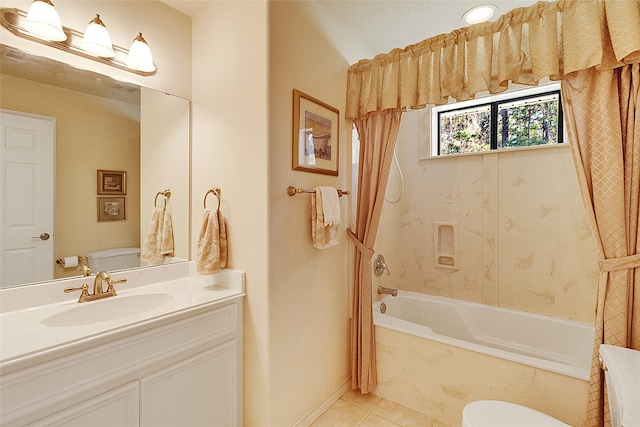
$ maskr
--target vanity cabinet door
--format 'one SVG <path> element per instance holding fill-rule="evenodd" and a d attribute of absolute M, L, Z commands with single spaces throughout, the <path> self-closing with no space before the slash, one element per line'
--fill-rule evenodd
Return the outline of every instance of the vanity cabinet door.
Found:
<path fill-rule="evenodd" d="M 238 368 L 238 341 L 234 339 L 202 352 L 141 379 L 141 425 L 151 427 L 174 426 L 187 426 L 191 427 L 208 426 L 230 427 L 239 425 L 238 415 L 238 391 L 237 387 L 239 375 Z"/>
<path fill-rule="evenodd" d="M 93 397 L 73 406 L 48 416 L 28 425 L 31 426 L 98 427 L 139 427 L 139 397 L 140 389 L 138 381 L 133 381 L 110 391 Z"/>

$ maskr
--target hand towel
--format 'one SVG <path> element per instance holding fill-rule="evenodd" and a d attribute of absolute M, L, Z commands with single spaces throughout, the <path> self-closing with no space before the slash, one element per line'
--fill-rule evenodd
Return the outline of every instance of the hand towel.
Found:
<path fill-rule="evenodd" d="M 213 212 L 206 210 L 204 214 L 203 221 L 197 244 L 196 263 L 196 267 L 199 274 L 215 274 L 222 268 L 226 267 L 228 254 L 227 253 L 227 241 L 226 226 L 221 211 Z"/>
<path fill-rule="evenodd" d="M 311 197 L 312 237 L 314 247 L 321 249 L 325 249 L 339 244 L 338 233 L 338 227 L 340 223 L 340 210 L 337 189 L 330 187 L 316 187 Z"/>
<path fill-rule="evenodd" d="M 171 216 L 165 209 L 156 207 L 153 211 L 147 234 L 143 242 L 141 250 L 141 259 L 153 264 L 162 264 L 166 255 L 173 256 L 174 248 L 174 240 Z"/>
<path fill-rule="evenodd" d="M 322 212 L 324 219 L 324 226 L 333 225 L 339 225 L 341 220 L 340 206 L 338 193 L 336 189 L 332 187 L 320 186 L 315 188 L 315 190 L 321 194 L 322 206 Z"/>

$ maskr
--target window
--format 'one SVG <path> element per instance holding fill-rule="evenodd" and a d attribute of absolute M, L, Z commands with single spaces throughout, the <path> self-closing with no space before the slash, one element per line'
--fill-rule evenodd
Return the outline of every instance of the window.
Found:
<path fill-rule="evenodd" d="M 554 84 L 480 99 L 432 108 L 432 148 L 432 156 L 485 152 L 499 150 L 563 143 L 563 128 L 561 98 L 558 84 Z"/>

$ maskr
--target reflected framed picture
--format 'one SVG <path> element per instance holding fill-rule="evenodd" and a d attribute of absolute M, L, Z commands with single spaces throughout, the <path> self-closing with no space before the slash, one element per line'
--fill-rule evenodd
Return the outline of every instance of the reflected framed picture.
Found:
<path fill-rule="evenodd" d="M 122 221 L 126 219 L 125 201 L 125 197 L 97 197 L 97 216 L 98 222 L 111 221 Z"/>
<path fill-rule="evenodd" d="M 292 132 L 293 148 L 293 169 L 296 170 L 338 176 L 339 130 L 339 111 L 325 103 L 294 89 L 293 94 L 293 128 Z"/>
<path fill-rule="evenodd" d="M 97 195 L 126 195 L 126 171 L 101 170 L 97 170 Z"/>

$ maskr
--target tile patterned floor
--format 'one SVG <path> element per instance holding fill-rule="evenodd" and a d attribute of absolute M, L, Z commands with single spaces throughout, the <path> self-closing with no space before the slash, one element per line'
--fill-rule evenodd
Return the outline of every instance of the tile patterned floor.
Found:
<path fill-rule="evenodd" d="M 356 391 L 349 390 L 314 422 L 310 427 L 449 427 L 436 420 L 412 410 L 372 394 L 362 395 Z"/>

